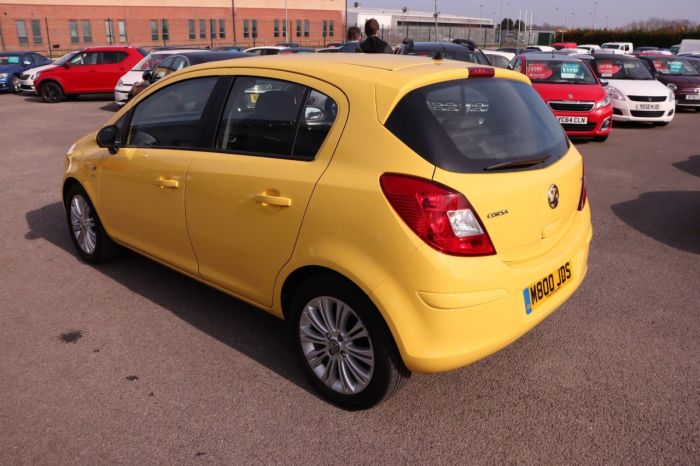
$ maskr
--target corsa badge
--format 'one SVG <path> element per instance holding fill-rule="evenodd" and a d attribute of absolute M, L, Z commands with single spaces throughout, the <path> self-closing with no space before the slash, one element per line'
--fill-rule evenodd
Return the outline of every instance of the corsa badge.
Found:
<path fill-rule="evenodd" d="M 549 187 L 547 197 L 548 195 L 548 201 L 550 208 L 554 209 L 558 206 L 559 198 L 559 192 L 558 188 L 555 184 L 551 184 Z"/>

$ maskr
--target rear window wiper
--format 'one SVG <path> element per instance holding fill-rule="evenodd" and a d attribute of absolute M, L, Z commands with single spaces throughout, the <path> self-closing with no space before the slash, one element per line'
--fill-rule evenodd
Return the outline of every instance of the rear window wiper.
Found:
<path fill-rule="evenodd" d="M 484 171 L 492 171 L 501 170 L 509 168 L 521 168 L 528 167 L 540 164 L 544 162 L 549 159 L 549 155 L 539 158 L 535 159 L 517 160 L 513 160 L 492 165 L 484 168 Z"/>

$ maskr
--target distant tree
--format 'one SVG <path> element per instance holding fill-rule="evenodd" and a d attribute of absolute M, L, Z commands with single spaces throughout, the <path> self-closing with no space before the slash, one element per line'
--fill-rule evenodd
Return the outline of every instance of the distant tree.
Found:
<path fill-rule="evenodd" d="M 514 24 L 512 19 L 508 18 L 504 18 L 501 22 L 501 27 L 503 30 L 512 29 L 514 28 Z"/>
<path fill-rule="evenodd" d="M 517 30 L 524 30 L 526 26 L 526 24 L 525 22 L 520 20 L 516 20 L 514 24 L 513 28 Z"/>

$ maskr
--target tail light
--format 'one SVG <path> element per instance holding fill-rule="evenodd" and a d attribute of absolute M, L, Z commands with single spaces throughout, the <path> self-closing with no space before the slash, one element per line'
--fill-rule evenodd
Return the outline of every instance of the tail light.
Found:
<path fill-rule="evenodd" d="M 385 174 L 380 177 L 380 183 L 384 194 L 401 219 L 424 241 L 433 248 L 446 254 L 461 256 L 482 256 L 495 254 L 495 249 L 477 214 L 464 195 L 445 186 L 426 179 L 401 174 Z"/>
<path fill-rule="evenodd" d="M 468 71 L 468 77 L 472 78 L 479 77 L 495 77 L 495 68 L 491 67 L 485 67 L 471 66 L 467 67 Z"/>
<path fill-rule="evenodd" d="M 583 161 L 582 164 L 582 176 L 581 180 L 582 182 L 580 196 L 578 206 L 578 211 L 582 211 L 586 203 L 587 199 L 587 191 L 585 175 L 585 166 L 583 166 Z"/>

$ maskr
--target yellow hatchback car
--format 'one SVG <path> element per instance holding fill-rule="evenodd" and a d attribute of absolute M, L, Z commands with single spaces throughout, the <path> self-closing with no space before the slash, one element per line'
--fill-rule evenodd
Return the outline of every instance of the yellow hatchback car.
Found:
<path fill-rule="evenodd" d="M 67 154 L 63 195 L 71 237 L 79 255 L 91 264 L 106 261 L 120 244 L 288 321 L 300 363 L 313 385 L 332 402 L 349 409 L 369 408 L 394 393 L 412 371 L 439 372 L 461 367 L 493 353 L 524 334 L 566 301 L 584 280 L 592 231 L 581 156 L 523 74 L 447 60 L 389 55 L 329 54 L 246 58 L 191 67 L 163 79 L 128 104 L 98 131 L 77 141 Z"/>

